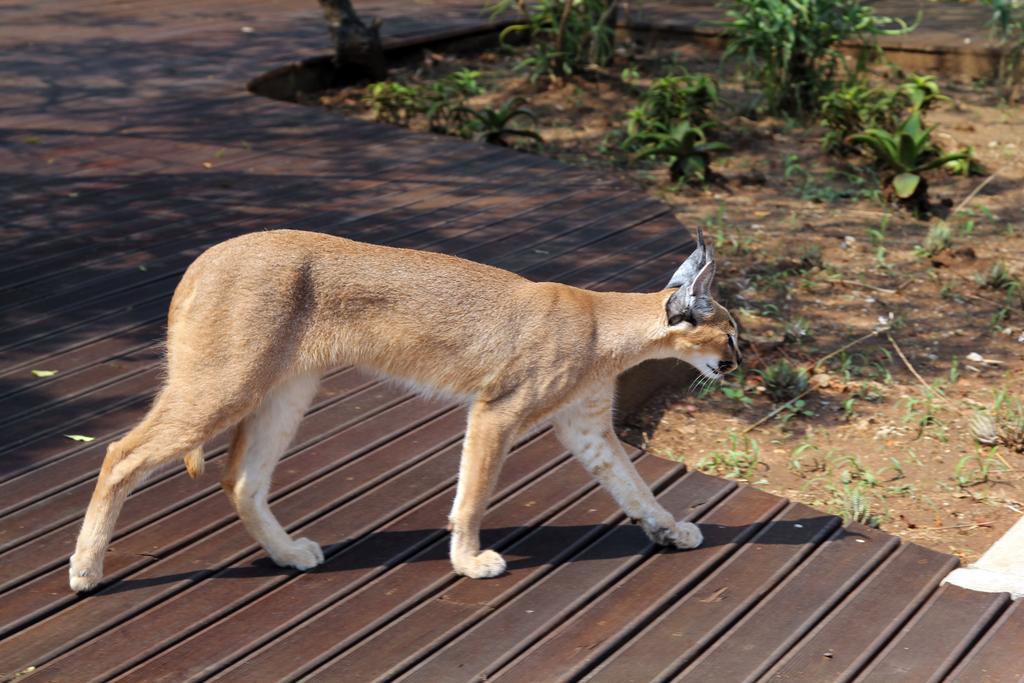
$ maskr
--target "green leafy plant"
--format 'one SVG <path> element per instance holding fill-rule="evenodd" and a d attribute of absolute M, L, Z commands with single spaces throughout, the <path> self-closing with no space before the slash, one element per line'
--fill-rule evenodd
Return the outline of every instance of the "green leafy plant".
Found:
<path fill-rule="evenodd" d="M 915 111 L 893 132 L 878 128 L 871 128 L 847 138 L 850 142 L 863 144 L 873 151 L 877 163 L 884 169 L 894 174 L 886 183 L 892 190 L 896 198 L 909 203 L 916 198 L 916 206 L 927 207 L 927 184 L 921 174 L 927 170 L 941 166 L 949 161 L 965 158 L 964 152 L 941 155 L 931 139 L 931 133 L 934 127 L 924 127 L 920 112 Z"/>
<path fill-rule="evenodd" d="M 684 74 L 663 77 L 655 80 L 641 95 L 637 105 L 626 114 L 626 135 L 623 145 L 626 149 L 636 149 L 667 133 L 680 122 L 687 121 L 696 126 L 703 126 L 711 122 L 711 108 L 719 102 L 717 84 L 710 76 Z"/>
<path fill-rule="evenodd" d="M 543 142 L 542 137 L 536 132 L 527 128 L 515 127 L 515 119 L 527 119 L 536 124 L 536 116 L 522 105 L 527 101 L 523 98 L 518 96 L 511 99 L 498 108 L 484 108 L 470 112 L 474 120 L 471 129 L 474 137 L 487 143 L 505 146 L 509 144 L 508 138 L 513 137 L 529 138 L 538 142 Z"/>
<path fill-rule="evenodd" d="M 939 418 L 933 391 L 923 398 L 909 396 L 903 399 L 905 412 L 903 420 L 905 424 L 912 424 L 917 428 L 916 438 L 923 436 L 926 430 L 931 430 L 936 439 L 943 443 L 948 440 L 945 423 Z"/>
<path fill-rule="evenodd" d="M 852 80 L 865 66 L 863 58 L 851 69 L 839 48 L 840 42 L 859 39 L 863 47 L 862 53 L 877 52 L 876 36 L 906 33 L 914 28 L 901 20 L 875 15 L 872 9 L 857 0 L 733 0 L 726 5 L 727 21 L 723 23 L 726 46 L 723 58 L 740 55 L 746 69 L 761 85 L 764 108 L 773 113 L 787 113 L 800 117 L 809 116 L 817 110 L 819 98 L 839 82 Z"/>
<path fill-rule="evenodd" d="M 616 0 L 539 0 L 530 4 L 523 0 L 499 0 L 490 5 L 492 16 L 500 15 L 515 6 L 521 12 L 522 22 L 507 26 L 499 35 L 503 43 L 515 34 L 526 34 L 531 40 L 530 54 L 521 61 L 519 67 L 530 72 L 533 79 L 545 76 L 560 79 L 581 71 L 590 65 L 608 66 L 614 54 L 614 21 L 617 4 Z"/>
<path fill-rule="evenodd" d="M 870 497 L 864 493 L 864 485 L 859 483 L 854 485 L 832 486 L 826 487 L 833 496 L 829 506 L 831 510 L 842 517 L 845 523 L 859 523 L 872 528 L 879 528 L 883 517 L 875 512 Z"/>
<path fill-rule="evenodd" d="M 900 86 L 899 93 L 906 96 L 912 111 L 925 111 L 939 101 L 950 101 L 948 97 L 941 94 L 941 89 L 935 77 L 931 75 L 911 75 L 905 83 Z"/>
<path fill-rule="evenodd" d="M 807 403 L 804 399 L 794 399 L 785 404 L 782 411 L 778 414 L 777 419 L 781 421 L 781 429 L 786 430 L 791 420 L 800 417 L 812 417 L 816 415 L 815 411 L 808 408 Z"/>
<path fill-rule="evenodd" d="M 363 103 L 372 110 L 377 121 L 396 125 L 407 126 L 412 118 L 425 111 L 426 105 L 423 92 L 419 87 L 405 84 L 395 81 L 380 81 L 369 85 L 362 99 Z"/>
<path fill-rule="evenodd" d="M 834 464 L 839 474 L 839 480 L 846 485 L 858 481 L 871 488 L 879 487 L 884 483 L 892 482 L 905 476 L 902 466 L 897 459 L 891 458 L 892 467 L 885 467 L 875 470 L 865 467 L 857 457 L 852 455 L 847 455 L 837 459 Z"/>
<path fill-rule="evenodd" d="M 990 456 L 982 456 L 978 454 L 969 454 L 960 458 L 954 468 L 953 479 L 960 488 L 965 489 L 989 482 L 992 467 L 999 462 Z"/>
<path fill-rule="evenodd" d="M 728 432 L 729 446 L 724 450 L 711 452 L 697 463 L 697 468 L 702 471 L 710 471 L 725 477 L 747 481 L 751 481 L 759 468 L 763 466 L 759 459 L 760 451 L 758 441 L 746 435 L 740 436 L 734 431 Z"/>
<path fill-rule="evenodd" d="M 952 232 L 948 224 L 944 221 L 939 221 L 930 227 L 922 244 L 915 247 L 915 254 L 920 257 L 925 258 L 930 258 L 951 247 L 953 243 Z"/>
<path fill-rule="evenodd" d="M 972 176 L 983 175 L 987 172 L 984 166 L 976 159 L 973 146 L 966 146 L 961 151 L 965 156 L 962 158 L 950 160 L 943 165 L 944 170 L 952 175 L 967 176 Z"/>
<path fill-rule="evenodd" d="M 472 119 L 472 110 L 466 106 L 466 101 L 469 97 L 483 93 L 483 89 L 478 80 L 481 72 L 467 69 L 460 69 L 431 84 L 424 93 L 424 113 L 427 118 L 429 127 L 432 132 L 468 137 L 471 132 L 469 124 Z"/>
<path fill-rule="evenodd" d="M 730 149 L 724 142 L 708 141 L 703 128 L 684 121 L 673 126 L 668 133 L 651 136 L 651 143 L 639 153 L 639 157 L 664 157 L 670 160 L 669 172 L 673 181 L 682 180 L 690 184 L 702 184 L 708 180 L 710 173 L 711 153 Z"/>
<path fill-rule="evenodd" d="M 976 277 L 977 281 L 983 286 L 993 290 L 1005 292 L 1008 299 L 1016 297 L 1020 295 L 1022 288 L 1022 282 L 1016 275 L 1011 272 L 1004 261 L 1000 260 L 993 264 L 988 271 Z"/>
<path fill-rule="evenodd" d="M 783 402 L 792 400 L 804 393 L 809 387 L 809 374 L 804 368 L 795 366 L 785 359 L 781 359 L 758 371 L 767 394 L 774 402 Z"/>
<path fill-rule="evenodd" d="M 901 99 L 899 92 L 870 87 L 858 81 L 838 88 L 819 97 L 820 122 L 827 130 L 821 141 L 825 151 L 832 153 L 847 154 L 855 150 L 847 141 L 848 137 L 871 128 L 889 129 L 895 127 L 903 110 Z"/>
<path fill-rule="evenodd" d="M 854 150 L 847 139 L 851 136 L 872 129 L 894 130 L 911 113 L 924 111 L 937 102 L 950 99 L 942 94 L 935 77 L 911 75 L 908 80 L 895 89 L 870 87 L 861 80 L 841 86 L 819 98 L 820 122 L 827 130 L 822 140 L 823 148 L 830 153 L 848 154 Z"/>

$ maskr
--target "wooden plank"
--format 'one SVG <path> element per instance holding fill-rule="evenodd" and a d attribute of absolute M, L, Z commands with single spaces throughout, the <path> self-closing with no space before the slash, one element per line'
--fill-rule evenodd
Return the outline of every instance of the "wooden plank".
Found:
<path fill-rule="evenodd" d="M 567 680 L 579 677 L 587 667 L 603 663 L 593 677 L 597 680 L 654 680 L 659 674 L 676 668 L 699 647 L 717 634 L 725 624 L 760 596 L 772 582 L 795 564 L 839 522 L 836 518 L 822 515 L 802 506 L 790 505 L 761 529 L 771 515 L 747 525 L 741 541 L 728 550 L 737 550 L 734 554 L 724 553 L 719 559 L 729 558 L 705 580 L 697 573 L 684 583 L 673 585 L 678 578 L 668 565 L 650 564 L 632 575 L 627 587 L 645 609 L 623 625 L 623 629 L 602 641 L 586 630 L 573 640 L 562 640 L 561 645 L 570 652 L 585 652 L 584 656 L 561 656 L 562 660 L 552 673 L 552 680 Z M 541 664 L 529 664 L 530 654 L 526 653 L 517 665 L 519 673 L 507 672 L 513 681 L 538 673 Z M 781 498 L 769 497 L 773 515 L 785 504 Z M 545 645 L 546 657 L 558 657 L 550 645 Z M 623 646 L 623 641 L 642 629 L 641 633 Z M 610 603 L 623 601 L 609 594 Z M 738 502 L 729 501 L 726 505 L 739 506 Z"/>
<path fill-rule="evenodd" d="M 468 171 L 477 170 L 482 178 L 470 183 L 421 183 L 409 189 L 387 177 L 361 181 L 344 180 L 347 192 L 318 202 L 315 208 L 299 200 L 295 190 L 308 190 L 309 179 L 290 184 L 273 184 L 257 197 L 238 198 L 235 202 L 222 205 L 188 198 L 183 206 L 175 207 L 175 220 L 162 216 L 151 217 L 136 207 L 119 219 L 133 229 L 128 235 L 100 236 L 90 233 L 79 238 L 83 245 L 77 249 L 55 252 L 50 259 L 41 262 L 38 255 L 20 272 L 10 272 L 4 276 L 5 285 L 0 290 L 4 297 L 14 297 L 37 290 L 46 281 L 65 279 L 68 272 L 95 268 L 100 274 L 83 284 L 108 282 L 107 289 L 130 276 L 144 279 L 135 266 L 145 264 L 151 277 L 157 274 L 174 274 L 185 267 L 178 263 L 183 256 L 195 257 L 188 249 L 212 244 L 244 231 L 247 221 L 256 220 L 261 225 L 287 225 L 300 228 L 307 224 L 330 220 L 336 226 L 389 214 L 394 222 L 402 223 L 392 215 L 405 208 L 419 205 L 430 199 L 447 198 L 441 206 L 470 202 L 477 195 L 485 196 L 506 177 L 528 172 L 533 164 L 508 155 L 497 157 L 485 154 L 461 163 L 460 168 Z M 20 297 L 22 307 L 29 301 L 36 301 L 32 308 L 47 310 L 42 304 L 45 299 Z M 97 209 L 96 221 L 106 224 L 116 219 Z M 346 206 L 355 207 L 357 201 L 365 208 L 351 212 L 342 220 Z M 131 268 L 126 272 L 106 272 L 122 265 Z M 405 220 L 426 213 L 416 209 Z M 112 255 L 108 245 L 112 242 L 119 249 Z M 538 171 L 536 181 L 552 171 Z M 416 153 L 411 152 L 407 163 L 414 164 Z M 52 298 L 61 292 L 44 289 Z M 196 220 L 201 217 L 203 227 L 196 228 Z M 165 191 L 158 201 L 166 203 Z M 0 310 L 8 311 L 15 307 L 9 305 Z M 40 273 L 43 262 L 47 267 Z"/>
<path fill-rule="evenodd" d="M 85 457 L 93 457 L 97 470 L 102 458 L 106 443 L 126 432 L 126 426 L 141 418 L 149 406 L 148 392 L 140 392 L 141 396 L 122 404 L 116 409 L 105 412 L 93 419 L 82 429 L 74 428 L 77 424 L 69 423 L 66 430 L 75 433 L 83 432 L 95 438 L 94 442 L 79 444 L 65 437 L 63 433 L 41 437 L 26 444 L 13 454 L 6 456 L 0 471 L 4 474 L 0 479 L 0 491 L 7 489 L 15 491 L 17 495 L 10 504 L 21 503 L 27 500 L 27 491 L 22 489 L 23 479 L 42 466 Z M 329 375 L 321 385 L 317 405 L 323 405 L 331 399 L 369 389 L 381 380 L 356 370 L 348 369 Z M 63 485 L 67 480 L 63 478 L 54 478 L 55 469 L 48 469 L 46 475 L 51 487 Z"/>
<path fill-rule="evenodd" d="M 945 680 L 949 683 L 1019 683 L 1024 680 L 1024 665 L 1021 658 L 1021 643 L 1024 643 L 1024 600 L 1018 599 L 1011 604 Z"/>
<path fill-rule="evenodd" d="M 292 661 L 308 667 L 310 654 L 326 641 L 328 649 L 338 646 L 406 601 L 410 592 L 421 595 L 456 580 L 447 558 L 448 537 L 438 526 L 450 506 L 450 496 L 443 496 L 431 502 L 432 509 L 423 511 L 420 519 L 403 519 L 387 534 L 381 533 L 361 540 L 358 552 L 331 565 L 342 576 L 306 575 L 252 603 L 240 611 L 131 671 L 124 680 L 152 681 L 207 677 L 261 644 L 272 641 L 272 649 L 285 656 L 258 665 L 260 679 L 283 679 L 282 665 Z M 594 503 L 593 486 L 549 434 L 538 441 L 536 446 L 547 449 L 551 463 L 561 463 L 504 500 L 495 503 L 487 514 L 483 544 L 502 550 L 536 524 L 558 524 L 567 506 L 576 510 L 587 501 Z M 651 463 L 647 473 L 663 477 L 671 476 L 678 468 Z M 264 661 L 270 652 L 262 650 Z"/>
<path fill-rule="evenodd" d="M 532 680 L 557 681 L 577 678 L 580 672 L 603 658 L 615 647 L 668 604 L 689 590 L 718 564 L 733 553 L 785 506 L 784 500 L 748 487 L 740 487 L 701 520 L 704 542 L 699 548 L 685 552 L 659 552 L 621 581 L 604 592 L 546 637 L 493 676 L 502 681 Z"/>
<path fill-rule="evenodd" d="M 158 341 L 164 333 L 165 321 L 159 320 L 127 329 L 121 336 L 105 335 L 83 345 L 45 356 L 38 356 L 32 359 L 33 368 L 46 369 L 58 369 L 63 378 L 58 375 L 45 383 L 60 381 L 72 373 L 86 369 L 97 363 L 116 358 L 122 354 L 131 352 Z M 30 368 L 23 366 L 15 366 L 0 371 L 0 380 L 5 388 L 4 395 L 8 393 L 7 387 L 21 381 L 22 377 L 30 376 Z"/>
<path fill-rule="evenodd" d="M 153 549 L 188 542 L 205 530 L 215 528 L 235 518 L 221 511 L 216 485 L 194 493 L 196 486 L 183 480 L 178 473 L 128 499 L 114 541 L 114 548 L 129 546 L 142 548 L 129 562 L 119 555 L 120 567 L 135 567 L 152 559 Z M 30 587 L 17 593 L 21 603 L 10 596 L 0 604 L 0 623 L 8 629 L 36 618 L 62 604 L 70 597 L 65 588 L 64 560 L 77 535 L 78 525 L 72 522 L 5 553 L 0 569 L 4 589 L 24 583 Z M 302 448 L 285 460 L 275 472 L 277 487 L 272 496 L 276 498 L 354 458 L 365 456 L 366 444 L 356 441 L 350 444 L 344 438 L 350 431 L 344 430 L 327 439 Z M 403 433 L 413 426 L 405 422 L 389 425 L 386 420 L 401 419 L 400 412 L 382 413 L 380 421 L 375 421 L 365 432 L 369 435 L 381 429 L 392 436 Z M 442 416 L 444 425 L 427 424 L 421 428 L 428 433 L 435 427 L 441 432 L 436 438 L 443 441 L 457 440 L 459 433 L 449 421 L 455 418 Z M 129 569 L 117 573 L 115 565 L 109 565 L 105 574 L 110 582 Z M 327 448 L 339 455 L 339 459 L 325 459 L 322 455 Z M 357 417 L 348 420 L 352 430 L 358 430 L 362 420 Z M 190 495 L 182 495 L 181 488 L 191 489 Z M 416 438 L 421 430 L 417 429 L 408 438 Z"/>
<path fill-rule="evenodd" d="M 811 680 L 822 683 L 849 680 L 876 655 L 889 639 L 916 611 L 931 594 L 939 582 L 957 563 L 956 558 L 907 543 L 900 548 L 827 618 L 782 659 L 766 676 L 765 680 L 779 681 L 792 680 Z"/>
<path fill-rule="evenodd" d="M 118 611 L 105 609 L 106 620 L 100 636 L 46 668 L 47 676 L 59 679 L 92 675 L 105 677 L 106 672 L 119 670 L 175 642 L 193 630 L 288 581 L 303 581 L 298 572 L 271 567 L 265 557 L 254 566 L 251 559 L 264 555 L 260 550 L 236 561 L 184 592 L 174 594 L 157 605 L 144 588 L 124 597 Z M 325 546 L 325 556 L 334 556 L 343 548 L 353 549 L 344 558 L 371 573 L 376 563 L 367 564 L 355 544 L 370 533 L 398 538 L 402 547 L 393 551 L 392 564 L 404 555 L 412 554 L 430 535 L 442 536 L 461 449 L 456 443 L 417 464 L 402 466 L 403 449 L 392 449 L 392 471 L 380 486 L 319 516 L 293 533 L 321 538 L 339 538 L 345 541 Z M 498 501 L 547 471 L 553 463 L 566 458 L 558 449 L 552 450 L 553 439 L 545 434 L 513 451 L 496 491 Z M 328 497 L 339 481 L 346 481 L 355 474 L 339 470 L 336 474 L 321 479 L 303 491 L 286 510 L 279 503 L 277 513 L 283 522 L 303 508 L 315 509 L 329 503 L 330 497 L 319 499 L 314 490 L 323 490 Z M 174 576 L 171 566 L 187 566 L 195 561 L 180 552 L 169 557 L 164 568 L 154 564 L 140 574 Z M 155 606 L 122 627 L 109 628 L 151 603 Z M 424 538 L 416 539 L 412 530 L 425 528 Z M 47 637 L 52 639 L 53 625 L 47 627 Z M 379 457 L 362 459 L 375 464 Z M 135 634 L 138 628 L 149 635 Z M 240 534 L 247 533 L 236 523 Z M 167 598 L 166 588 L 159 597 Z M 316 573 L 331 572 L 324 568 Z M 144 578 L 138 574 L 132 581 Z"/>
<path fill-rule="evenodd" d="M 0 485 L 0 513 L 5 514 L 95 476 L 99 467 L 110 439 L 103 439 L 78 447 L 61 451 L 62 456 L 54 457 L 51 461 L 5 479 Z M 349 368 L 344 368 L 324 376 L 308 413 L 313 414 L 338 400 L 367 387 L 372 379 Z M 220 434 L 205 445 L 207 457 L 213 457 L 227 444 L 227 434 Z M 165 477 L 160 473 L 146 481 L 148 485 Z M 118 437 L 127 430 L 121 430 L 114 437 Z"/>
<path fill-rule="evenodd" d="M 700 683 L 717 677 L 730 681 L 752 681 L 773 665 L 838 603 L 844 598 L 900 544 L 895 537 L 860 525 L 840 529 L 735 626 L 709 646 L 705 653 L 673 680 Z"/>
<path fill-rule="evenodd" d="M 0 645 L 0 672 L 43 663 L 140 610 L 219 572 L 218 576 L 280 581 L 296 572 L 274 567 L 249 537 L 224 496 L 212 496 L 168 516 L 153 526 L 168 526 L 168 533 L 155 534 L 151 527 L 114 541 L 106 558 L 108 585 L 115 577 L 121 580 L 6 638 Z M 326 545 L 325 552 L 330 554 L 445 488 L 453 481 L 459 453 L 457 444 L 441 447 L 451 442 L 450 431 L 435 434 L 427 430 L 390 441 L 373 451 L 373 457 L 347 458 L 339 468 L 324 467 L 322 451 L 340 446 L 323 441 L 315 447 L 317 457 L 279 467 L 278 478 L 288 483 L 305 474 L 315 474 L 317 478 L 276 498 L 271 507 L 283 525 L 299 535 L 311 535 L 340 544 Z M 5 600 L 4 611 L 9 604 L 33 599 L 32 593 L 20 590 Z M 233 582 L 213 581 L 210 586 L 225 587 Z"/>
<path fill-rule="evenodd" d="M 352 406 L 357 404 L 362 409 L 355 419 L 361 421 L 381 413 L 390 413 L 389 408 L 404 405 L 396 399 L 397 393 L 373 392 L 377 381 L 352 369 L 338 374 L 325 384 L 337 393 L 323 393 L 312 410 L 313 416 L 306 420 L 287 454 L 353 424 Z M 53 481 L 53 491 L 40 500 L 17 507 L 0 518 L 0 550 L 5 550 L 80 517 L 95 485 L 96 466 L 88 468 L 89 477 L 75 484 Z M 180 494 L 190 500 L 197 496 L 216 492 L 219 488 L 210 481 L 198 491 L 195 483 L 182 478 L 183 471 L 175 470 L 151 478 L 139 491 L 150 489 L 156 484 L 176 477 L 182 487 Z M 418 402 L 403 408 L 402 414 L 414 423 L 424 416 L 432 416 L 440 411 L 438 404 Z M 207 464 L 219 463 L 225 453 L 230 434 L 226 432 L 208 445 L 206 456 Z M 23 483 L 22 478 L 9 482 L 11 491 L 19 492 L 19 483 Z M 103 458 L 102 449 L 94 455 L 98 458 Z M 136 523 L 145 518 L 136 517 Z M 39 560 L 46 555 L 40 552 Z M 82 463 L 76 463 L 76 471 Z"/>
<path fill-rule="evenodd" d="M 525 647 L 541 637 L 610 584 L 658 550 L 638 526 L 620 525 L 504 604 L 501 609 L 487 614 L 467 631 L 444 634 L 444 638 L 432 638 L 403 652 L 396 671 L 388 672 L 388 676 L 396 676 L 413 665 L 400 679 L 432 681 L 443 680 L 454 672 L 468 681 L 495 670 Z M 678 517 L 695 519 L 713 508 L 734 486 L 727 482 L 692 472 L 660 495 L 661 503 Z M 372 659 L 345 656 L 344 652 L 341 657 L 308 674 L 307 679 L 331 678 L 335 672 L 354 672 L 378 668 L 375 654 Z M 414 632 L 433 622 L 430 609 L 411 613 L 402 619 Z M 377 635 L 383 646 L 388 630 Z M 468 605 L 475 613 L 480 605 Z"/>
<path fill-rule="evenodd" d="M 1000 593 L 982 593 L 944 584 L 856 680 L 866 683 L 886 683 L 899 680 L 939 683 L 1010 601 L 1009 594 Z M 1020 670 L 1024 676 L 1024 663 Z"/>
<path fill-rule="evenodd" d="M 90 366 L 83 371 L 62 372 L 56 367 L 42 368 L 49 370 L 57 370 L 58 374 L 45 380 L 25 371 L 21 389 L 14 389 L 0 398 L 0 425 L 8 424 L 77 398 L 91 391 L 104 388 L 113 382 L 130 377 L 146 370 L 161 362 L 163 357 L 162 349 L 158 345 L 152 344 Z"/>
<path fill-rule="evenodd" d="M 731 624 L 770 590 L 837 527 L 840 521 L 833 516 L 821 514 L 803 505 L 792 504 L 695 588 L 671 604 L 634 638 L 611 654 L 587 679 L 595 681 L 662 681 L 690 661 Z"/>

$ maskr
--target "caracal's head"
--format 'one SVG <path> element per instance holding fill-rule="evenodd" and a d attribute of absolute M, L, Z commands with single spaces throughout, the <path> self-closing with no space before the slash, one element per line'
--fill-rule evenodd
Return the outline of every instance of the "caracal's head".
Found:
<path fill-rule="evenodd" d="M 711 297 L 711 288 L 715 272 L 715 261 L 713 249 L 705 243 L 703 231 L 698 227 L 698 246 L 671 278 L 667 286 L 662 334 L 671 355 L 685 361 L 695 367 L 706 379 L 718 379 L 739 366 L 742 360 L 739 349 L 738 330 L 734 320 L 727 310 Z"/>

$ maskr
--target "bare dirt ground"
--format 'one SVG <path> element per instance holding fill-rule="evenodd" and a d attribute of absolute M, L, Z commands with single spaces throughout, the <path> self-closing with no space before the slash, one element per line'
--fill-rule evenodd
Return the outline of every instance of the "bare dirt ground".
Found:
<path fill-rule="evenodd" d="M 531 151 L 616 173 L 671 204 L 685 226 L 703 225 L 717 245 L 719 297 L 741 322 L 748 366 L 724 385 L 693 394 L 684 387 L 663 393 L 632 421 L 623 437 L 658 454 L 877 526 L 908 539 L 973 561 L 1024 512 L 1024 432 L 1015 442 L 1013 402 L 1024 397 L 1024 308 L 1018 295 L 983 282 L 995 264 L 1004 263 L 1013 278 L 1024 277 L 1024 109 L 1000 105 L 991 87 L 941 81 L 944 93 L 953 99 L 925 115 L 938 143 L 948 151 L 971 144 L 988 174 L 967 179 L 933 171 L 927 176 L 935 215 L 924 221 L 882 202 L 877 176 L 865 158 L 839 159 L 821 153 L 821 129 L 778 119 L 754 119 L 740 114 L 751 97 L 735 78 L 719 75 L 722 93 L 717 138 L 729 144 L 732 151 L 714 156 L 713 168 L 723 178 L 703 188 L 675 187 L 657 164 L 635 161 L 609 138 L 650 78 L 684 67 L 692 72 L 719 73 L 717 58 L 693 47 L 661 51 L 633 46 L 610 68 L 549 88 L 512 71 L 517 56 L 492 51 L 469 56 L 432 54 L 392 71 L 393 80 L 424 83 L 459 68 L 479 69 L 487 92 L 469 103 L 489 107 L 521 94 L 535 115 L 544 144 L 524 143 Z M 782 358 L 812 375 L 810 392 L 767 419 L 784 402 L 771 400 L 762 371 Z M 305 98 L 355 116 L 372 117 L 360 100 L 364 88 L 353 87 Z M 930 257 L 921 252 L 930 228 L 942 219 L 949 224 L 952 244 Z M 992 416 L 1004 435 L 993 444 L 980 444 L 969 424 L 978 413 Z M 958 213 L 951 212 L 993 170 L 997 175 Z M 629 65 L 638 74 L 624 82 L 620 71 Z"/>

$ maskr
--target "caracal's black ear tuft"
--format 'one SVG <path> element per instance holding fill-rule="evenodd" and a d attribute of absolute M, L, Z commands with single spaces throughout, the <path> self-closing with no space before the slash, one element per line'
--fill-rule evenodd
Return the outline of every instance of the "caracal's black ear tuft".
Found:
<path fill-rule="evenodd" d="M 678 289 L 667 301 L 666 310 L 669 324 L 674 325 L 684 321 L 695 323 L 695 317 L 702 317 L 700 313 L 711 310 L 709 302 L 711 287 L 715 272 L 714 250 L 705 243 L 702 227 L 697 228 L 697 247 L 673 275 L 666 287 Z"/>

